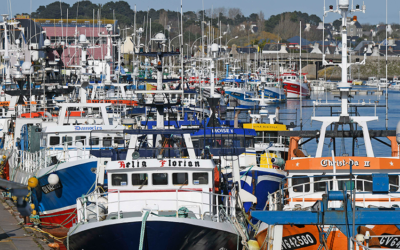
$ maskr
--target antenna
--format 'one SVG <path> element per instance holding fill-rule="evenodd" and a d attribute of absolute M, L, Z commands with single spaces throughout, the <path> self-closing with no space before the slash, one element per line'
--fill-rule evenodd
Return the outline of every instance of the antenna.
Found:
<path fill-rule="evenodd" d="M 386 131 L 388 128 L 388 1 L 386 0 L 386 65 L 385 69 L 386 73 L 386 84 L 385 82 L 386 88 L 386 92 L 385 96 L 386 102 Z"/>
<path fill-rule="evenodd" d="M 300 20 L 300 52 L 299 65 L 300 71 L 299 71 L 300 91 L 300 130 L 302 130 L 302 121 L 303 123 L 302 114 L 302 23 Z"/>

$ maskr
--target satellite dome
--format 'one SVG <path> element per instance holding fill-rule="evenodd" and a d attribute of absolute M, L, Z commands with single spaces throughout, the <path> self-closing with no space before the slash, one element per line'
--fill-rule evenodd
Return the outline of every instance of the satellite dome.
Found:
<path fill-rule="evenodd" d="M 79 42 L 81 43 L 85 43 L 86 41 L 86 35 L 82 34 L 79 36 Z"/>
<path fill-rule="evenodd" d="M 22 69 L 22 74 L 27 75 L 33 74 L 33 68 L 31 63 L 29 62 L 24 62 L 21 67 Z"/>
<path fill-rule="evenodd" d="M 166 38 L 164 34 L 163 33 L 160 33 L 156 34 L 154 38 L 152 40 L 157 42 L 164 43 L 166 40 Z"/>
<path fill-rule="evenodd" d="M 218 52 L 219 48 L 218 44 L 214 43 L 211 45 L 211 51 L 214 52 Z"/>
<path fill-rule="evenodd" d="M 50 40 L 48 39 L 47 38 L 44 42 L 44 46 L 50 46 L 51 44 Z"/>

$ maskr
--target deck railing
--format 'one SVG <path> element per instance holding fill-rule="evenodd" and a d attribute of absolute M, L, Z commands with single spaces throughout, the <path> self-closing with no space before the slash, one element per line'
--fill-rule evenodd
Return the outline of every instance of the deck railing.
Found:
<path fill-rule="evenodd" d="M 269 194 L 268 201 L 269 199 L 269 210 L 280 210 L 289 203 L 294 202 L 297 204 L 301 203 L 301 206 L 304 208 L 307 202 L 316 202 L 314 201 L 309 201 L 310 198 L 322 200 L 322 195 L 326 193 L 326 188 L 327 186 L 329 191 L 336 190 L 342 191 L 344 189 L 343 185 L 349 186 L 353 186 L 356 191 L 356 202 L 361 203 L 365 206 L 375 202 L 370 201 L 368 196 L 372 196 L 372 180 L 353 178 L 352 180 L 353 184 L 345 184 L 350 181 L 348 176 L 344 177 L 339 175 L 334 179 L 325 179 L 316 181 L 312 181 L 280 188 L 281 189 L 273 193 Z M 389 184 L 389 194 L 378 194 L 385 196 L 390 206 L 394 205 L 393 202 L 399 198 L 400 194 L 394 194 L 400 189 L 400 185 Z M 319 190 L 316 190 L 316 184 L 322 185 L 324 187 Z M 352 192 L 352 188 L 346 188 L 348 193 Z M 319 177 L 331 177 L 333 176 L 316 176 Z M 365 188 L 368 184 L 371 188 Z M 306 188 L 310 191 L 305 192 Z M 297 192 L 294 190 L 303 190 Z M 320 195 L 319 197 L 315 197 L 315 195 Z M 365 175 L 356 175 L 359 176 L 367 176 Z M 297 177 L 301 179 L 305 177 Z M 362 196 L 362 200 L 360 200 L 360 196 Z M 398 206 L 400 203 L 396 202 Z M 297 178 L 291 178 L 292 180 Z"/>
<path fill-rule="evenodd" d="M 171 210 L 163 210 L 163 211 L 175 213 L 175 217 L 179 217 L 179 210 L 184 207 L 190 208 L 190 213 L 195 215 L 197 219 L 203 220 L 208 217 L 217 222 L 230 221 L 235 217 L 235 210 L 236 200 L 234 196 L 229 195 L 225 195 L 207 192 L 184 189 L 177 189 L 175 192 L 175 199 L 165 199 L 158 197 L 157 198 L 121 200 L 121 194 L 120 190 L 103 193 L 97 193 L 97 192 L 77 198 L 77 223 L 83 222 L 84 223 L 92 219 L 96 221 L 102 221 L 101 217 L 116 213 L 117 217 L 112 219 L 119 219 L 123 217 L 124 211 L 121 211 L 121 207 L 122 203 L 135 202 L 135 204 L 143 203 L 143 209 L 135 212 L 144 212 L 149 201 L 156 203 L 170 202 L 171 204 L 175 204 L 175 208 Z M 201 199 L 196 201 L 183 199 L 179 197 L 179 193 L 188 192 L 200 194 Z M 109 206 L 111 204 L 117 205 L 117 211 L 107 211 L 107 214 L 102 213 L 98 210 Z M 109 196 L 109 194 L 117 195 L 118 199 L 116 201 L 108 202 L 100 202 Z M 89 207 L 88 202 L 90 199 L 94 204 L 95 207 Z M 155 209 L 154 212 L 158 212 Z M 163 215 L 157 215 L 161 217 Z"/>

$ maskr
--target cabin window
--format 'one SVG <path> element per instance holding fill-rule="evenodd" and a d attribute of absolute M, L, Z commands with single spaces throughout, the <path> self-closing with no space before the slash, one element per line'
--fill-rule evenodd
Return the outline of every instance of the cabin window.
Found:
<path fill-rule="evenodd" d="M 86 140 L 86 136 L 77 136 L 75 137 L 76 143 L 78 142 L 82 143 L 83 147 L 85 144 Z"/>
<path fill-rule="evenodd" d="M 291 85 L 291 88 L 297 89 L 299 87 L 296 85 Z"/>
<path fill-rule="evenodd" d="M 199 149 L 200 148 L 199 144 L 199 140 L 193 140 L 193 148 L 195 149 Z"/>
<path fill-rule="evenodd" d="M 132 185 L 147 186 L 148 184 L 148 178 L 147 174 L 132 174 Z"/>
<path fill-rule="evenodd" d="M 292 177 L 292 186 L 294 186 L 293 189 L 294 192 L 309 192 L 310 190 L 310 184 L 306 184 L 304 183 L 308 183 L 310 182 L 310 178 L 307 176 L 295 175 L 293 179 Z M 303 184 L 304 184 L 306 185 L 300 185 Z"/>
<path fill-rule="evenodd" d="M 201 185 L 208 184 L 208 173 L 193 173 L 193 184 L 196 185 Z"/>
<path fill-rule="evenodd" d="M 204 140 L 200 140 L 200 148 L 203 148 L 205 146 L 214 147 L 214 140 L 209 138 L 207 138 Z M 205 145 L 204 146 L 204 141 L 205 141 Z"/>
<path fill-rule="evenodd" d="M 346 186 L 346 190 L 353 190 L 354 186 L 355 188 L 355 183 L 354 179 L 356 178 L 353 178 L 353 182 L 350 186 L 350 175 L 339 175 L 341 176 L 337 176 L 338 182 L 338 189 L 340 190 L 344 190 L 344 186 Z M 357 189 L 359 189 L 359 186 L 357 186 Z M 362 189 L 362 186 L 361 187 Z"/>
<path fill-rule="evenodd" d="M 264 138 L 264 142 L 267 143 L 272 142 L 277 143 L 278 141 L 278 133 L 276 132 L 265 132 Z"/>
<path fill-rule="evenodd" d="M 103 140 L 103 146 L 106 147 L 111 147 L 112 145 L 112 137 L 104 137 Z"/>
<path fill-rule="evenodd" d="M 95 146 L 99 145 L 99 137 L 91 137 L 89 141 L 90 145 Z"/>
<path fill-rule="evenodd" d="M 248 138 L 247 137 L 245 141 L 246 147 L 252 147 L 250 148 L 254 147 L 254 139 Z"/>
<path fill-rule="evenodd" d="M 326 183 L 328 183 L 328 188 L 330 191 L 331 187 L 331 183 L 332 177 L 314 177 L 314 192 L 319 192 L 326 191 Z"/>
<path fill-rule="evenodd" d="M 127 184 L 127 174 L 112 174 L 112 185 L 115 186 L 126 186 Z"/>
<path fill-rule="evenodd" d="M 155 173 L 153 174 L 152 175 L 152 179 L 153 185 L 168 185 L 168 174 L 166 173 Z"/>
<path fill-rule="evenodd" d="M 225 139 L 224 142 L 224 146 L 225 148 L 229 148 L 236 147 L 234 148 L 243 147 L 243 138 L 239 138 L 241 139 Z"/>
<path fill-rule="evenodd" d="M 389 178 L 389 186 L 390 192 L 396 192 L 398 190 L 399 182 L 399 176 L 397 175 L 390 175 Z"/>
<path fill-rule="evenodd" d="M 364 176 L 360 175 L 358 176 L 357 177 L 357 190 L 367 191 L 368 192 L 372 192 L 372 175 L 368 175 Z"/>
<path fill-rule="evenodd" d="M 176 185 L 187 185 L 188 183 L 188 173 L 173 173 L 173 184 Z"/>
<path fill-rule="evenodd" d="M 257 130 L 255 139 L 256 143 L 263 143 L 263 133 L 262 131 L 258 131 Z"/>
<path fill-rule="evenodd" d="M 63 136 L 62 138 L 62 142 L 63 144 L 66 143 L 70 146 L 72 146 L 73 137 L 67 136 Z"/>
<path fill-rule="evenodd" d="M 114 144 L 119 144 L 117 145 L 124 144 L 124 141 L 123 137 L 115 137 L 114 140 Z"/>
<path fill-rule="evenodd" d="M 50 146 L 59 145 L 60 143 L 60 138 L 57 136 L 51 136 L 49 140 L 49 144 Z"/>

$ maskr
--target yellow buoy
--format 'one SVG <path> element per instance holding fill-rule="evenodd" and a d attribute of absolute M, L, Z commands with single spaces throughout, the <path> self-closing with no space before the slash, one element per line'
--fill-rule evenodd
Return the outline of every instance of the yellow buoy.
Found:
<path fill-rule="evenodd" d="M 249 240 L 248 242 L 249 250 L 259 250 L 260 248 L 260 247 L 257 241 L 255 240 Z"/>
<path fill-rule="evenodd" d="M 37 214 L 36 210 L 32 210 L 32 215 L 36 215 Z"/>
<path fill-rule="evenodd" d="M 2 158 L 5 159 L 7 158 L 6 155 L 3 155 Z"/>
<path fill-rule="evenodd" d="M 38 179 L 36 177 L 33 177 L 29 178 L 28 182 L 28 186 L 32 188 L 33 188 L 37 187 L 38 183 Z"/>
<path fill-rule="evenodd" d="M 30 205 L 31 209 L 35 209 L 35 206 L 32 202 Z"/>

